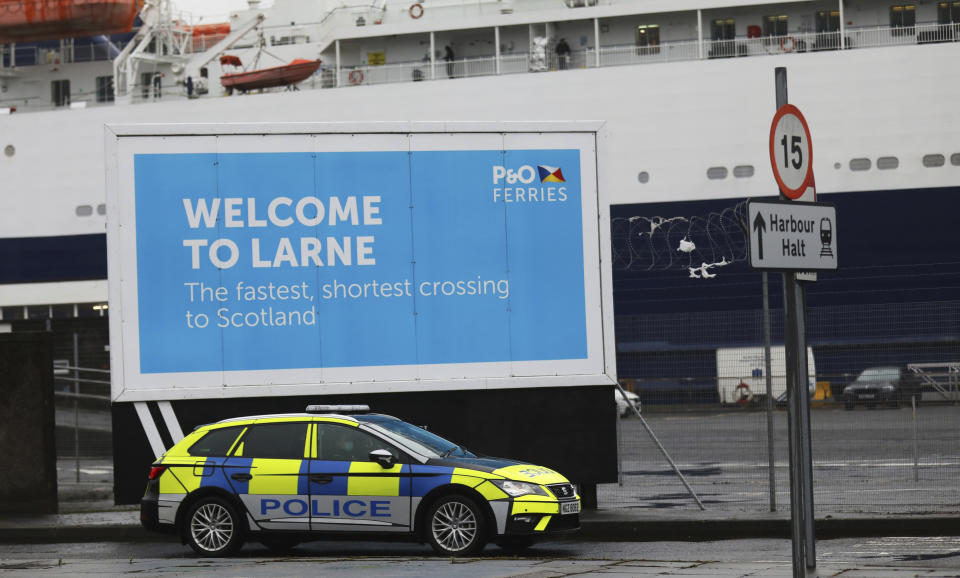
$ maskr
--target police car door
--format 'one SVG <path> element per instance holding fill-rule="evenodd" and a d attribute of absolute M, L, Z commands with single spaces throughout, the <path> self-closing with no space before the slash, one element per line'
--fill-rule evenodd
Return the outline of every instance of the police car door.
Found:
<path fill-rule="evenodd" d="M 397 459 L 402 461 L 400 452 L 385 442 L 361 430 L 353 423 L 328 422 L 315 423 L 315 445 L 312 452 L 315 459 L 310 460 L 309 485 L 311 504 L 311 528 L 316 531 L 395 531 L 402 532 L 410 530 L 410 465 L 399 462 L 388 468 L 370 459 L 370 451 L 386 449 Z"/>
<path fill-rule="evenodd" d="M 257 524 L 263 529 L 307 530 L 309 525 L 309 495 L 307 485 L 307 472 L 308 462 L 304 459 L 310 424 L 305 422 L 274 422 L 256 424 L 249 427 L 225 465 L 225 470 L 232 486 Z"/>

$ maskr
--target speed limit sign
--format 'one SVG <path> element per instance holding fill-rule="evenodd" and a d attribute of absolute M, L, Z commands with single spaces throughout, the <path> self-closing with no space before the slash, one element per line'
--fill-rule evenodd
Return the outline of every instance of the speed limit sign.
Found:
<path fill-rule="evenodd" d="M 813 177 L 812 160 L 812 145 L 809 128 L 804 117 L 797 107 L 787 104 L 778 109 L 773 119 L 769 136 L 770 158 L 775 178 L 780 189 L 788 198 L 795 200 L 801 197 L 810 185 Z"/>

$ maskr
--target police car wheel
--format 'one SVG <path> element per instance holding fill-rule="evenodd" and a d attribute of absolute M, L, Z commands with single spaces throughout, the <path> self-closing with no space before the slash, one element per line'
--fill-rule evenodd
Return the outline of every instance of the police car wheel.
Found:
<path fill-rule="evenodd" d="M 441 498 L 431 506 L 426 521 L 426 534 L 431 545 L 437 553 L 450 556 L 464 556 L 476 553 L 485 546 L 485 522 L 482 512 L 472 499 L 458 495 L 452 495 Z"/>
<path fill-rule="evenodd" d="M 217 497 L 208 497 L 200 500 L 191 507 L 186 519 L 186 530 L 187 542 L 196 553 L 206 557 L 227 556 L 233 553 L 241 547 L 243 542 L 241 519 L 233 505 L 224 499 Z"/>

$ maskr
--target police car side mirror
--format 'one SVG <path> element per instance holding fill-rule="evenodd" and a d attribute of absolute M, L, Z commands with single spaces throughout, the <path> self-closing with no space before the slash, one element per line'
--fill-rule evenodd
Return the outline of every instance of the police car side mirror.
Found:
<path fill-rule="evenodd" d="M 374 461 L 380 464 L 382 468 L 386 469 L 393 468 L 395 461 L 393 454 L 387 450 L 383 449 L 378 449 L 372 451 L 368 454 L 370 461 Z"/>

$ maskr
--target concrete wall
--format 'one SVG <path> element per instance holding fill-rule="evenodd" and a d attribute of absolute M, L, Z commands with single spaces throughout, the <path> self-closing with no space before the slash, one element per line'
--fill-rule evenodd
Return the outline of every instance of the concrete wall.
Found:
<path fill-rule="evenodd" d="M 4 467 L 0 469 L 0 513 L 57 513 L 57 492 L 51 335 L 44 333 L 0 333 L 0 444 L 4 459 Z"/>

